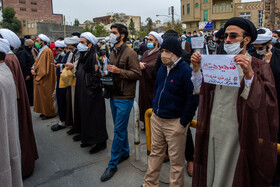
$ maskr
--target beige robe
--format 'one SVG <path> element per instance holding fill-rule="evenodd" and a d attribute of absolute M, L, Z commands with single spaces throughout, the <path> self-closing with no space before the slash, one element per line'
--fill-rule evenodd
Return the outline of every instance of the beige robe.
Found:
<path fill-rule="evenodd" d="M 34 69 L 37 74 L 34 78 L 34 112 L 40 113 L 46 116 L 54 116 L 56 115 L 53 104 L 54 102 L 52 98 L 52 95 L 54 91 L 56 82 L 56 77 L 55 68 L 53 64 L 54 60 L 52 52 L 49 48 L 45 48 L 37 58 L 34 64 Z"/>
<path fill-rule="evenodd" d="M 20 145 L 19 138 L 17 105 L 17 101 L 16 88 L 12 73 L 5 63 L 0 63 L 0 186 L 7 187 L 19 187 L 23 186 L 22 179 L 21 168 L 21 164 Z"/>

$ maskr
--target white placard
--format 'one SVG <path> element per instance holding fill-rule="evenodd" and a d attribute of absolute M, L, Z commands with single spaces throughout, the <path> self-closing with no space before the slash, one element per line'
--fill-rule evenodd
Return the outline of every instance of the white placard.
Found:
<path fill-rule="evenodd" d="M 193 49 L 202 48 L 204 47 L 204 37 L 192 37 L 191 40 L 192 47 Z"/>
<path fill-rule="evenodd" d="M 201 55 L 201 67 L 203 71 L 203 74 L 204 82 L 212 84 L 228 86 L 240 87 L 240 83 L 239 76 L 238 68 L 235 61 L 234 60 L 234 55 Z"/>

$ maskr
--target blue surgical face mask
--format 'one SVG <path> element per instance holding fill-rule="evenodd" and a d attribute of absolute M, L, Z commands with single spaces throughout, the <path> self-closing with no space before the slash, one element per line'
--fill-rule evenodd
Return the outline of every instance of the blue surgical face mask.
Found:
<path fill-rule="evenodd" d="M 138 60 L 140 61 L 142 56 L 140 55 L 139 54 Z"/>
<path fill-rule="evenodd" d="M 277 42 L 277 38 L 276 37 L 272 37 L 271 43 L 272 42 L 274 44 L 278 43 Z"/>
<path fill-rule="evenodd" d="M 182 41 L 185 41 L 185 39 L 182 39 Z"/>
<path fill-rule="evenodd" d="M 152 43 L 148 43 L 147 45 L 148 49 L 153 49 L 154 48 L 154 44 Z"/>

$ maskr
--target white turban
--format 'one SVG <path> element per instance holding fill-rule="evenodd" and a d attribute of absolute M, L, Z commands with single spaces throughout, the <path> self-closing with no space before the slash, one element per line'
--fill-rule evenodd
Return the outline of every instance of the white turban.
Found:
<path fill-rule="evenodd" d="M 62 48 L 63 48 L 67 47 L 65 43 L 64 42 L 64 41 L 57 40 L 55 43 L 55 47 Z"/>
<path fill-rule="evenodd" d="M 159 34 L 156 32 L 152 31 L 148 34 L 154 36 L 158 41 L 160 45 L 162 44 L 163 40 Z"/>
<path fill-rule="evenodd" d="M 10 51 L 10 45 L 8 40 L 0 38 L 0 52 L 2 52 L 6 54 Z"/>
<path fill-rule="evenodd" d="M 203 36 L 204 35 L 203 31 L 200 31 L 201 35 Z"/>
<path fill-rule="evenodd" d="M 49 43 L 50 41 L 50 40 L 46 35 L 42 34 L 38 35 L 38 36 L 41 40 L 46 42 Z"/>
<path fill-rule="evenodd" d="M 78 44 L 80 40 L 80 38 L 76 36 L 72 36 L 74 37 L 68 37 L 64 39 L 64 43 L 67 45 L 69 45 Z"/>
<path fill-rule="evenodd" d="M 258 29 L 258 31 L 261 30 L 261 29 L 264 30 L 266 32 L 262 34 L 258 34 L 257 36 L 257 39 L 253 42 L 251 43 L 254 44 L 262 44 L 266 43 L 272 39 L 272 32 L 268 29 L 266 28 L 262 28 L 260 29 Z"/>
<path fill-rule="evenodd" d="M 4 39 L 8 40 L 9 41 L 9 45 L 14 48 L 16 49 L 20 47 L 21 46 L 21 42 L 18 36 L 12 31 L 8 29 L 0 29 L 0 33 Z"/>
<path fill-rule="evenodd" d="M 86 39 L 94 45 L 96 45 L 98 41 L 97 39 L 92 33 L 88 32 L 85 32 L 81 34 L 80 37 L 81 39 L 82 37 Z"/>
<path fill-rule="evenodd" d="M 182 35 L 181 38 L 186 38 L 186 36 L 184 35 Z"/>

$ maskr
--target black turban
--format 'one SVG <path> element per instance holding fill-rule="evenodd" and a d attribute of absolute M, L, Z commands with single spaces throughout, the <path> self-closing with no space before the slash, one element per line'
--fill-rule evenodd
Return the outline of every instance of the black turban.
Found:
<path fill-rule="evenodd" d="M 227 27 L 231 25 L 233 25 L 237 26 L 241 28 L 247 32 L 251 38 L 251 39 L 250 43 L 256 40 L 257 36 L 257 30 L 253 23 L 250 21 L 246 19 L 239 17 L 234 17 L 230 18 L 225 24 L 224 27 L 225 31 Z"/>
<path fill-rule="evenodd" d="M 215 33 L 215 37 L 221 39 L 222 39 L 225 32 L 224 28 L 222 28 L 217 32 Z"/>

